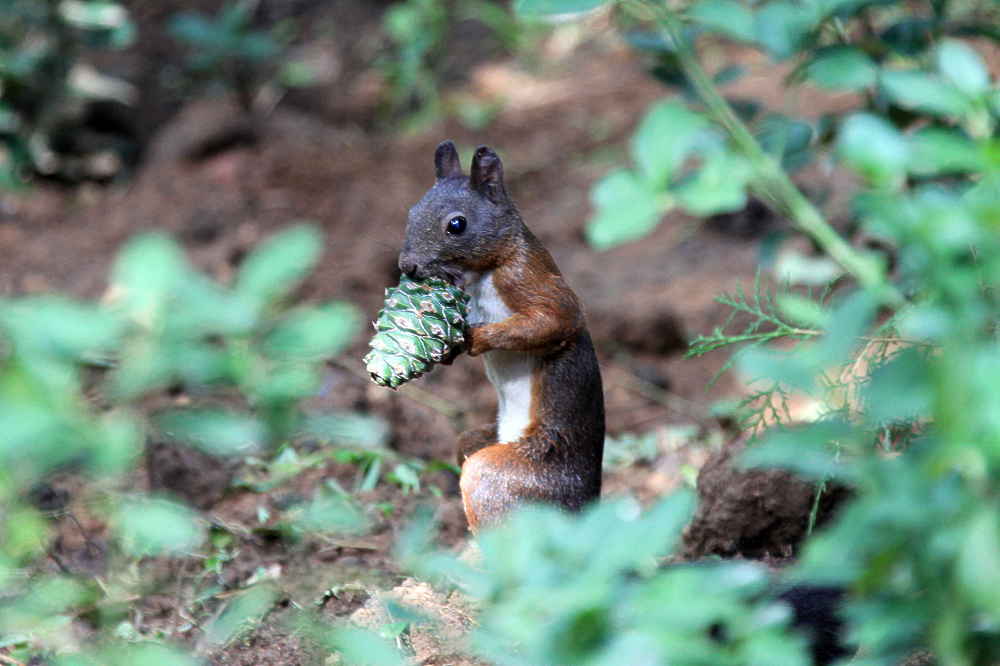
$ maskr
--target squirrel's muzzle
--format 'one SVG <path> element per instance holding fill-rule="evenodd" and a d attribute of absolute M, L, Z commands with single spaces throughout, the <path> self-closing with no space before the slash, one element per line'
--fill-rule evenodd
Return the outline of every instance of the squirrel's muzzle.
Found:
<path fill-rule="evenodd" d="M 416 261 L 406 253 L 404 252 L 399 255 L 398 264 L 400 270 L 403 274 L 412 278 L 417 278 L 418 265 Z"/>

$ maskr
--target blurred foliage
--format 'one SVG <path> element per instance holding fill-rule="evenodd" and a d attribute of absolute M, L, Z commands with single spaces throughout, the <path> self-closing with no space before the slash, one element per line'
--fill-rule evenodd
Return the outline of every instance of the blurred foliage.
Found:
<path fill-rule="evenodd" d="M 964 138 L 986 138 L 995 132 L 1000 109 L 996 88 L 990 84 L 986 67 L 965 38 L 977 38 L 1000 43 L 1000 7 L 991 2 L 919 2 L 838 0 L 750 3 L 733 0 L 697 0 L 677 11 L 678 35 L 688 51 L 700 40 L 727 40 L 760 50 L 775 61 L 792 60 L 794 67 L 784 82 L 789 91 L 806 84 L 835 92 L 853 92 L 860 95 L 861 107 L 902 131 L 930 121 L 938 159 L 975 159 L 971 156 L 945 154 L 947 147 Z M 743 208 L 748 187 L 767 199 L 767 178 L 757 159 L 740 145 L 745 139 L 731 133 L 732 121 L 739 118 L 761 151 L 790 173 L 835 150 L 845 123 L 833 112 L 811 120 L 768 111 L 759 100 L 728 98 L 733 120 L 714 113 L 699 90 L 707 85 L 723 86 L 745 75 L 745 68 L 733 63 L 718 69 L 709 81 L 694 81 L 674 38 L 650 25 L 656 4 L 638 0 L 623 0 L 619 23 L 629 44 L 649 57 L 651 74 L 683 96 L 652 106 L 629 145 L 634 168 L 614 170 L 592 189 L 595 212 L 586 231 L 592 246 L 602 249 L 643 237 L 655 228 L 665 213 L 677 208 L 700 218 Z M 870 147 L 871 170 L 906 158 L 889 143 Z M 609 3 L 554 2 L 552 11 L 569 14 Z M 549 11 L 546 3 L 523 0 L 518 10 L 531 16 Z M 912 159 L 910 171 L 919 176 L 921 159 Z"/>
<path fill-rule="evenodd" d="M 481 560 L 474 566 L 432 546 L 429 515 L 411 525 L 400 541 L 399 556 L 419 576 L 457 587 L 478 600 L 480 612 L 471 642 L 476 655 L 490 663 L 508 665 L 539 664 L 676 664 L 680 666 L 744 666 L 749 663 L 776 666 L 805 666 L 810 663 L 804 637 L 787 635 L 791 610 L 769 593 L 772 585 L 765 567 L 749 562 L 720 562 L 695 565 L 664 565 L 661 560 L 671 553 L 692 513 L 694 495 L 684 490 L 665 499 L 643 514 L 635 500 L 609 500 L 593 506 L 579 516 L 571 516 L 550 507 L 530 507 L 517 511 L 501 527 L 478 536 Z"/>
<path fill-rule="evenodd" d="M 503 102 L 487 103 L 466 99 L 446 101 L 441 89 L 448 79 L 467 74 L 468 59 L 483 56 L 483 41 L 494 41 L 498 50 L 512 54 L 528 54 L 546 29 L 542 23 L 520 21 L 510 12 L 503 0 L 402 0 L 388 8 L 382 21 L 390 46 L 378 64 L 388 84 L 388 114 L 395 118 L 404 117 L 406 127 L 420 128 L 447 114 L 454 113 L 465 124 L 474 129 L 483 129 L 499 109 Z M 488 40 L 479 39 L 465 54 L 453 48 L 459 34 L 472 34 L 475 29 L 486 33 Z"/>
<path fill-rule="evenodd" d="M 655 431 L 641 434 L 626 433 L 615 437 L 607 437 L 604 446 L 604 455 L 602 459 L 603 469 L 608 470 L 630 467 L 637 464 L 649 462 L 657 458 L 660 452 L 658 444 L 658 436 Z"/>
<path fill-rule="evenodd" d="M 123 4 L 109 0 L 0 0 L 0 189 L 20 186 L 31 171 L 47 174 L 56 173 L 61 166 L 52 146 L 52 133 L 73 107 L 84 101 L 97 99 L 128 100 L 132 91 L 127 84 L 101 75 L 81 62 L 80 57 L 86 49 L 118 49 L 128 46 L 135 37 L 135 29 Z"/>
<path fill-rule="evenodd" d="M 305 468 L 335 458 L 354 463 L 362 450 L 373 460 L 393 459 L 397 466 L 387 473 L 362 471 L 369 489 L 384 475 L 409 490 L 419 487 L 423 466 L 380 453 L 387 426 L 371 416 L 304 411 L 300 403 L 322 391 L 324 361 L 340 353 L 358 330 L 358 313 L 347 303 L 291 305 L 293 293 L 318 262 L 323 243 L 314 227 L 300 224 L 264 241 L 243 261 L 231 287 L 219 285 L 190 265 L 175 242 L 163 234 L 142 235 L 127 243 L 115 261 L 108 295 L 100 305 L 51 296 L 0 299 L 0 550 L 0 643 L 17 658 L 46 653 L 60 664 L 194 664 L 168 646 L 169 634 L 143 635 L 130 624 L 129 604 L 157 582 L 143 580 L 141 563 L 147 558 L 202 556 L 207 583 L 217 578 L 234 555 L 232 534 L 176 500 L 126 491 L 148 434 L 188 444 L 220 457 L 256 455 L 268 478 L 286 479 Z M 39 493 L 53 472 L 72 473 L 87 482 L 80 498 L 94 518 L 108 525 L 107 545 L 87 544 L 106 561 L 97 576 L 64 564 L 52 549 L 54 521 L 68 510 L 48 507 Z M 221 606 L 211 601 L 226 588 L 209 587 L 189 611 L 206 618 L 200 650 L 225 644 L 267 615 L 276 596 L 263 570 L 243 583 Z M 272 522 L 266 510 L 257 517 L 293 537 L 352 534 L 368 528 L 367 509 L 330 481 Z M 334 444 L 301 461 L 292 443 L 305 439 Z M 96 630 L 85 640 L 72 627 L 83 619 Z M 185 400 L 159 400 L 168 390 L 185 396 Z"/>
<path fill-rule="evenodd" d="M 268 89 L 307 86 L 315 76 L 306 64 L 287 58 L 287 48 L 296 35 L 296 27 L 289 21 L 283 21 L 267 30 L 253 29 L 253 17 L 260 0 L 235 0 L 223 6 L 214 17 L 188 11 L 177 13 L 171 19 L 167 30 L 174 38 L 185 45 L 190 53 L 187 62 L 188 71 L 195 80 L 205 83 L 218 83 L 234 93 L 241 108 L 249 114 L 261 104 L 261 92 Z"/>
<path fill-rule="evenodd" d="M 740 208 L 748 188 L 785 214 L 840 266 L 831 273 L 803 261 L 797 272 L 817 288 L 837 279 L 835 287 L 812 292 L 761 286 L 719 299 L 741 316 L 692 344 L 695 355 L 726 347 L 738 349 L 732 363 L 760 389 L 742 407 L 759 436 L 744 458 L 749 465 L 780 466 L 821 482 L 834 478 L 853 487 L 856 496 L 828 527 L 811 535 L 792 578 L 845 587 L 849 638 L 861 648 L 851 664 L 895 665 L 916 648 L 929 645 L 944 665 L 972 666 L 1000 660 L 1000 610 L 995 592 L 1000 581 L 1000 427 L 996 419 L 999 307 L 994 286 L 1000 276 L 1000 132 L 1000 91 L 970 38 L 996 42 L 999 8 L 993 3 L 830 0 L 811 2 L 703 0 L 672 9 L 651 0 L 623 0 L 621 25 L 634 45 L 654 55 L 654 73 L 686 97 L 653 105 L 629 144 L 633 167 L 612 172 L 594 188 L 595 215 L 587 236 L 600 249 L 645 236 L 675 206 L 699 217 Z M 709 77 L 698 61 L 697 39 L 708 34 L 761 49 L 775 60 L 793 60 L 793 72 L 784 83 L 860 93 L 858 109 L 811 121 L 765 114 L 759 101 L 724 100 L 718 88 L 740 72 L 728 67 Z M 847 244 L 786 175 L 817 155 L 855 173 L 860 184 L 851 209 L 857 225 L 889 247 L 896 266 Z M 571 602 L 596 579 L 546 597 L 548 628 L 574 621 L 578 637 L 598 626 L 601 646 L 628 640 L 633 633 L 608 627 L 615 601 L 597 600 L 584 618 Z M 681 597 L 633 582 L 658 600 L 658 612 L 689 616 L 714 578 Z M 511 657 L 510 663 L 560 662 L 566 642 L 543 632 L 523 641 L 530 658 Z M 588 11 L 605 4 L 584 0 L 519 0 L 518 10 L 534 16 Z M 795 422 L 785 402 L 792 395 L 816 400 L 820 416 L 809 422 Z M 680 646 L 646 663 L 691 663 Z M 608 539 L 610 525 L 593 541 L 605 549 L 643 539 Z M 518 559 L 494 562 L 484 547 L 496 583 Z M 519 571 L 545 571 L 546 553 L 534 553 Z M 783 663 L 778 652 L 742 663 Z M 504 601 L 486 595 L 485 617 Z M 754 617 L 748 608 L 735 605 L 738 618 Z M 519 545 L 543 530 L 518 535 Z M 572 525 L 571 542 L 587 517 Z"/>
<path fill-rule="evenodd" d="M 440 114 L 440 98 L 437 83 L 436 66 L 446 48 L 449 28 L 453 26 L 448 6 L 439 0 L 407 0 L 389 7 L 383 19 L 383 25 L 392 43 L 392 53 L 382 60 L 381 67 L 386 76 L 390 90 L 389 104 L 393 109 L 421 108 L 424 114 L 433 117 Z"/>

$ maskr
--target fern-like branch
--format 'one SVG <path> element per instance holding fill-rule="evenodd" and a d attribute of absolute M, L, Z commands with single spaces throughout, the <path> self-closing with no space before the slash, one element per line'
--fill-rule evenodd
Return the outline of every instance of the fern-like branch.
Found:
<path fill-rule="evenodd" d="M 699 335 L 689 345 L 686 358 L 698 357 L 721 348 L 739 345 L 750 347 L 766 344 L 774 340 L 784 338 L 799 340 L 814 338 L 822 334 L 820 330 L 804 328 L 789 321 L 781 315 L 775 302 L 776 291 L 763 286 L 759 272 L 755 279 L 752 292 L 748 295 L 741 285 L 734 293 L 725 293 L 714 299 L 719 303 L 729 307 L 730 312 L 725 322 L 706 335 Z M 739 314 L 749 315 L 750 320 L 741 330 L 732 332 L 731 327 Z M 712 383 L 732 367 L 736 357 L 731 356 L 712 379 Z M 819 297 L 821 301 L 826 297 L 825 293 Z"/>

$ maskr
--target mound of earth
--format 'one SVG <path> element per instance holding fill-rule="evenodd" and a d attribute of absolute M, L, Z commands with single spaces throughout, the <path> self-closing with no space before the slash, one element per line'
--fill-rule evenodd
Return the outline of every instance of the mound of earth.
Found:
<path fill-rule="evenodd" d="M 682 556 L 686 559 L 697 559 L 712 555 L 753 559 L 785 559 L 796 555 L 800 545 L 806 536 L 817 493 L 817 484 L 805 481 L 784 470 L 774 469 L 742 469 L 738 463 L 738 457 L 745 447 L 744 438 L 711 455 L 699 472 L 697 484 L 698 506 L 695 516 L 684 532 Z M 848 488 L 827 484 L 820 497 L 814 526 L 820 527 L 832 518 L 836 510 L 849 495 Z"/>

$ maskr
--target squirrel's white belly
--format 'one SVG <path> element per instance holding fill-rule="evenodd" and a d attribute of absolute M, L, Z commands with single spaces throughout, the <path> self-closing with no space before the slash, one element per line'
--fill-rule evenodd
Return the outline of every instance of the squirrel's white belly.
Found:
<path fill-rule="evenodd" d="M 522 437 L 531 422 L 532 406 L 532 375 L 537 360 L 531 353 L 502 350 L 493 350 L 483 354 L 487 377 L 498 393 L 498 442 L 503 443 L 514 442 Z M 499 323 L 513 314 L 497 293 L 491 273 L 479 274 L 466 274 L 466 288 L 471 298 L 469 305 L 469 321 L 474 324 Z"/>

